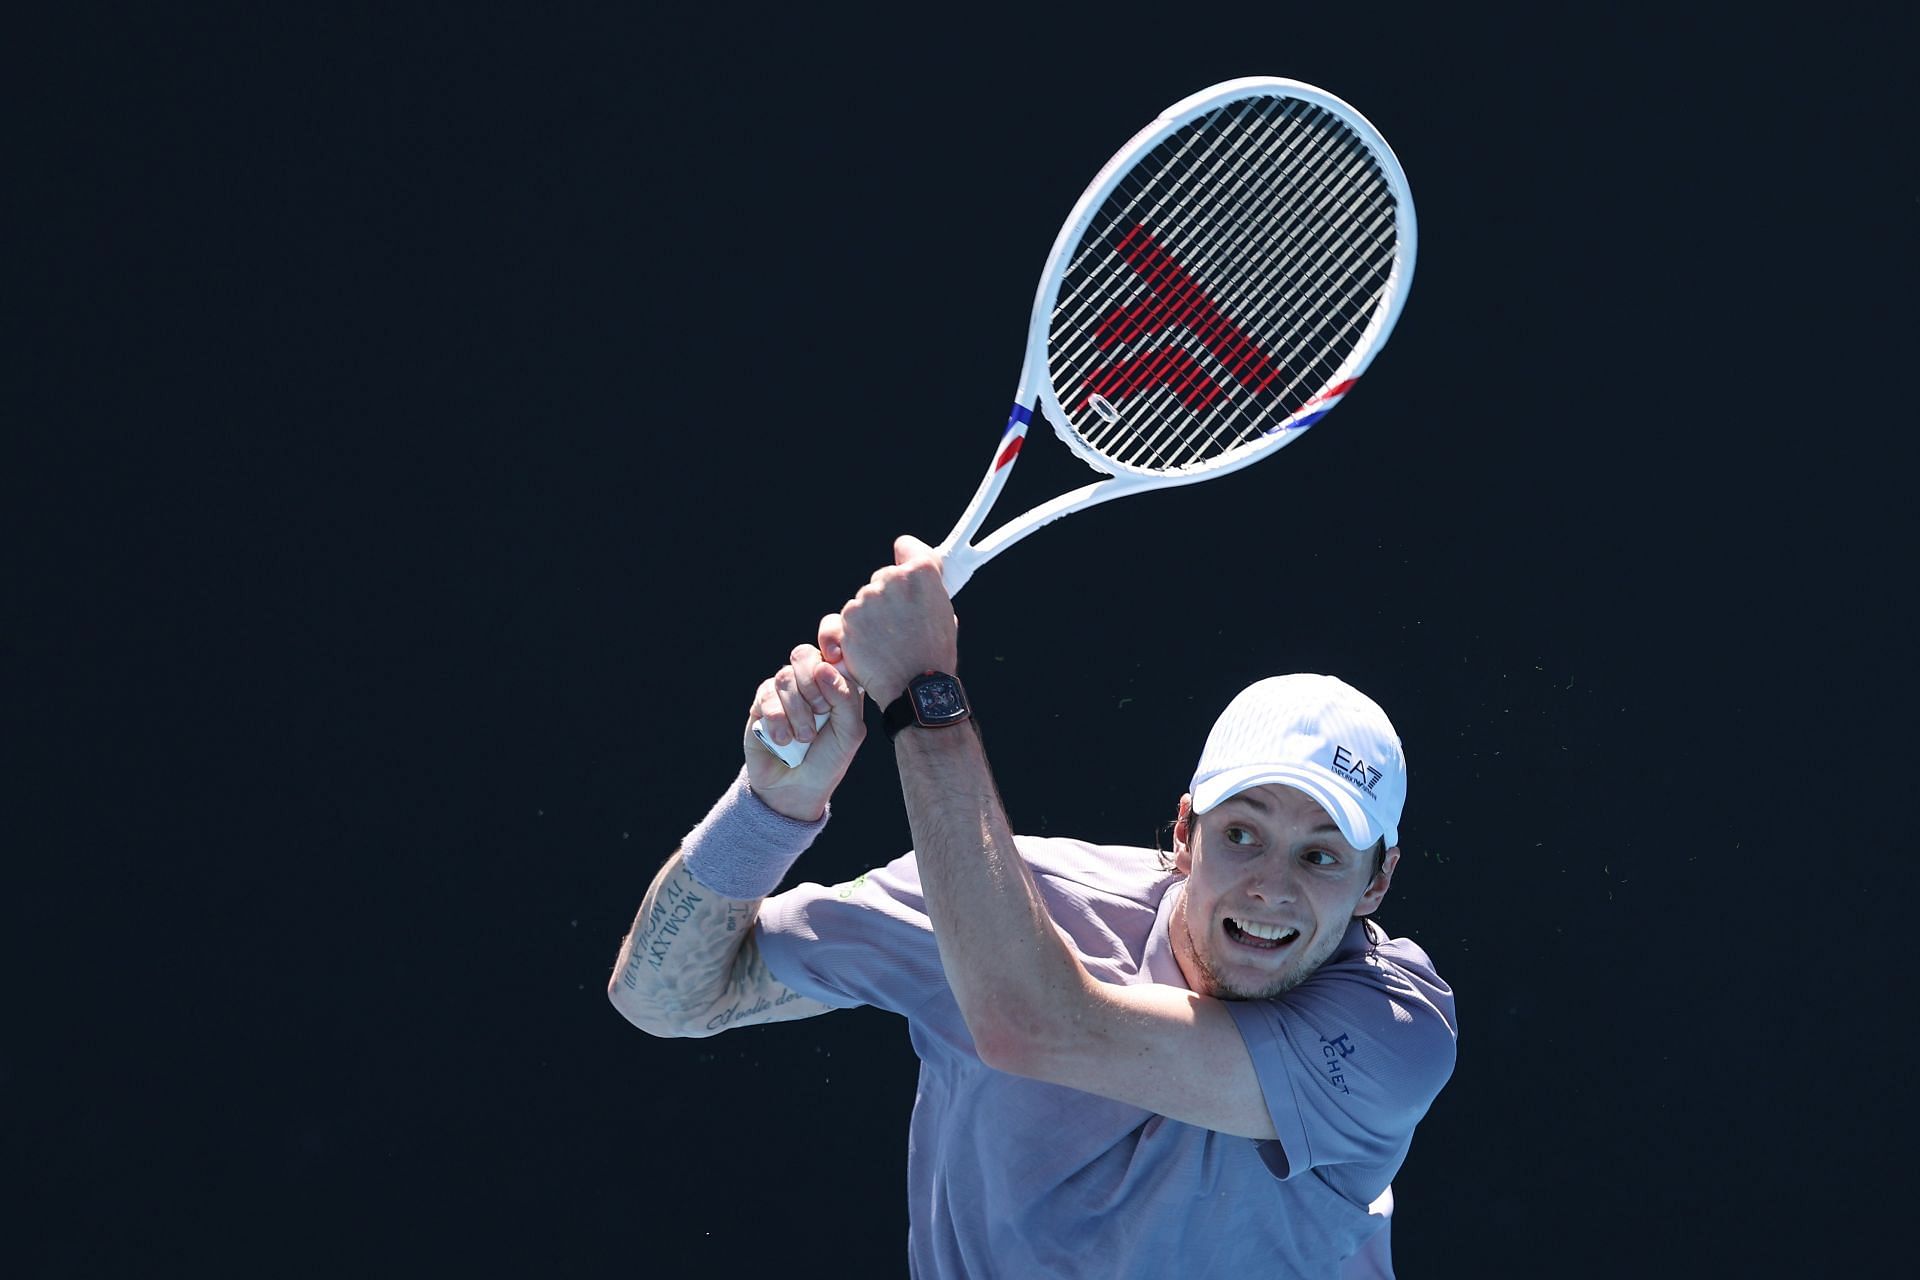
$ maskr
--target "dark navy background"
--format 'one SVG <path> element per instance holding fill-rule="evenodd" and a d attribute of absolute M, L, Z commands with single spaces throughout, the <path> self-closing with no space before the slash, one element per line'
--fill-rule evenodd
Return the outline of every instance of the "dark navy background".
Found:
<path fill-rule="evenodd" d="M 0 1038 L 9 1275 L 658 1273 L 807 1263 L 844 1276 L 901 1274 L 913 1058 L 901 1025 L 863 1011 L 695 1042 L 649 1041 L 604 1001 L 613 956 L 653 870 L 731 777 L 751 688 L 912 531 L 937 541 L 971 492 L 1005 421 L 1035 279 L 1061 218 L 1106 156 L 1170 101 L 1237 74 L 1289 74 L 1345 96 L 1393 142 L 1416 193 L 1422 249 L 1394 341 L 1341 410 L 1279 458 L 1229 478 L 1076 515 L 987 567 L 961 599 L 966 676 L 1018 828 L 1145 844 L 1173 810 L 1214 712 L 1251 678 L 1291 669 L 1339 672 L 1390 708 L 1413 763 L 1402 865 L 1383 920 L 1427 946 L 1460 993 L 1460 1060 L 1397 1181 L 1402 1275 L 1835 1274 L 1884 1230 L 1903 1155 L 1908 634 L 1895 608 L 1914 542 L 1902 471 L 1914 258 L 1913 106 L 1896 22 L 1824 15 L 1777 28 L 1663 12 L 1372 15 L 1274 9 L 1118 15 L 892 14 L 481 16 L 465 6 L 399 6 L 403 13 L 155 18 L 100 6 L 14 37 L 8 274 L 8 1032 Z M 868 749 L 801 873 L 831 883 L 901 851 L 906 827 L 886 752 Z M 1001 508 L 1015 513 L 1072 474 L 1038 432 Z"/>

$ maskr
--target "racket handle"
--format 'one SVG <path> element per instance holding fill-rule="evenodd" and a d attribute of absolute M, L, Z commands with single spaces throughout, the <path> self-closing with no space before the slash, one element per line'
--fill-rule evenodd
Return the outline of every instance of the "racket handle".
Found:
<path fill-rule="evenodd" d="M 805 758 L 810 744 L 795 740 L 783 746 L 774 744 L 764 732 L 761 721 L 756 716 L 751 725 L 751 732 L 764 748 L 790 768 L 797 767 Z M 827 713 L 815 713 L 815 730 L 824 726 L 830 717 Z"/>

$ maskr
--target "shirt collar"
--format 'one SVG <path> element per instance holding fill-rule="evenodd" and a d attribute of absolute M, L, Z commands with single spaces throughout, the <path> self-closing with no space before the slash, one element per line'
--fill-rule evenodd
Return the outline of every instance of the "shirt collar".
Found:
<path fill-rule="evenodd" d="M 1191 989 L 1179 965 L 1171 943 L 1170 928 L 1179 904 L 1184 900 L 1186 881 L 1185 876 L 1175 875 L 1169 878 L 1168 886 L 1162 895 L 1154 924 L 1147 939 L 1144 956 L 1144 969 L 1149 980 L 1158 984 Z"/>

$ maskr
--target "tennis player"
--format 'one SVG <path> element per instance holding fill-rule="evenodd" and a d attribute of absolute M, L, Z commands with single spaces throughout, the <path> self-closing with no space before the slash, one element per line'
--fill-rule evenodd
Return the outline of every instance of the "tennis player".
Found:
<path fill-rule="evenodd" d="M 1260 680 L 1237 695 L 1215 722 L 1174 820 L 1171 860 L 1155 851 L 1011 834 L 958 672 L 956 621 L 931 547 L 902 537 L 894 558 L 759 690 L 749 711 L 777 741 L 808 740 L 810 753 L 791 771 L 746 734 L 746 769 L 656 876 L 617 961 L 608 992 L 625 1017 L 655 1036 L 697 1036 L 867 1004 L 903 1015 L 921 1064 L 909 1152 L 910 1273 L 918 1277 L 1390 1276 L 1391 1182 L 1456 1059 L 1454 997 L 1420 946 L 1389 936 L 1371 920 L 1396 872 L 1407 769 L 1398 735 L 1376 703 L 1329 675 L 1295 674 Z M 903 787 L 915 851 L 844 885 L 775 889 L 827 822 L 828 802 L 864 736 L 860 688 L 881 707 Z"/>

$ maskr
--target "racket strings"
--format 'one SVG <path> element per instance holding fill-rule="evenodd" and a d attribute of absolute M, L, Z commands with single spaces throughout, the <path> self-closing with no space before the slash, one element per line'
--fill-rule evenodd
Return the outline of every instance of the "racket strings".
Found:
<path fill-rule="evenodd" d="M 1105 221 L 1090 226 L 1083 239 L 1082 259 L 1114 241 L 1121 226 L 1165 223 L 1173 240 L 1189 240 L 1192 220 L 1197 215 L 1195 195 L 1201 190 L 1226 210 L 1225 217 L 1244 225 L 1248 220 L 1243 208 L 1247 189 L 1260 181 L 1298 181 L 1303 174 L 1274 169 L 1271 157 L 1257 167 L 1240 162 L 1236 153 L 1220 153 L 1221 145 L 1231 140 L 1243 149 L 1254 144 L 1252 135 L 1214 133 L 1177 137 L 1162 146 L 1161 151 L 1136 168 L 1102 209 L 1109 214 Z M 1111 300 L 1105 290 L 1083 287 L 1077 310 L 1062 304 L 1055 329 L 1072 331 L 1084 325 L 1086 312 Z M 1137 176 L 1150 165 L 1157 172 L 1184 168 L 1189 176 L 1183 186 L 1164 193 L 1151 178 Z M 1212 144 L 1213 153 L 1205 164 L 1191 158 L 1195 136 Z M 1071 360 L 1083 359 L 1093 335 L 1087 333 L 1085 342 L 1061 352 Z M 1232 186 L 1222 186 L 1222 170 Z M 1106 283 L 1095 275 L 1088 283 Z"/>
<path fill-rule="evenodd" d="M 1289 234 L 1270 246 L 1263 246 L 1251 232 L 1256 225 L 1288 228 L 1308 220 L 1299 208 L 1277 209 L 1271 197 L 1255 209 L 1246 208 L 1247 191 L 1271 195 L 1276 191 L 1316 189 L 1331 196 L 1335 204 L 1353 204 L 1346 194 L 1368 154 L 1352 138 L 1343 138 L 1344 147 L 1303 156 L 1313 167 L 1302 170 L 1303 153 L 1295 138 L 1282 135 L 1273 149 L 1283 153 L 1289 168 L 1276 170 L 1271 162 L 1255 167 L 1232 155 L 1223 158 L 1239 165 L 1240 182 L 1235 190 L 1214 191 L 1219 211 L 1206 229 L 1228 229 L 1226 255 L 1191 235 L 1185 219 L 1177 220 L 1164 232 L 1186 258 L 1198 262 L 1210 259 L 1209 276 L 1230 282 L 1228 291 L 1215 290 L 1230 310 L 1245 313 L 1248 302 L 1266 303 L 1266 296 L 1249 297 L 1231 285 L 1260 287 L 1246 261 L 1249 251 L 1262 246 L 1277 258 L 1291 258 L 1298 267 L 1296 274 L 1334 275 L 1327 261 L 1308 258 L 1302 250 L 1338 246 L 1345 214 L 1330 221 L 1323 218 L 1317 245 Z M 1270 296 L 1284 286 L 1281 279 L 1269 278 L 1264 293 Z M 1152 217 L 1153 210 L 1140 210 L 1134 200 L 1128 212 Z M 1211 171 L 1199 170 L 1200 181 L 1218 181 Z M 1284 314 L 1274 317 L 1283 324 L 1292 317 Z"/>
<path fill-rule="evenodd" d="M 1289 280 L 1283 275 L 1253 271 L 1248 257 L 1264 250 L 1293 260 L 1297 276 L 1337 277 L 1327 251 L 1356 248 L 1345 224 L 1361 207 L 1345 197 L 1369 157 L 1358 145 L 1309 151 L 1284 138 L 1278 147 L 1285 168 L 1276 168 L 1271 155 L 1256 168 L 1243 164 L 1236 188 L 1218 200 L 1225 212 L 1201 229 L 1201 240 L 1190 236 L 1186 218 L 1176 220 L 1166 234 L 1169 241 L 1194 246 L 1182 252 L 1194 262 L 1206 261 L 1210 278 L 1231 282 L 1219 299 L 1228 314 L 1271 314 L 1274 337 L 1265 346 L 1281 354 L 1263 367 L 1266 375 L 1253 389 L 1263 389 L 1278 376 L 1286 376 L 1276 393 L 1291 409 L 1311 392 L 1296 390 L 1321 372 L 1316 361 L 1300 368 L 1300 357 L 1311 335 L 1304 295 L 1286 293 Z M 1271 197 L 1257 207 L 1247 208 L 1246 196 L 1302 189 L 1331 193 L 1342 212 L 1308 237 L 1295 233 L 1307 220 L 1298 207 L 1278 208 Z M 1182 461 L 1165 453 L 1180 422 L 1164 417 L 1136 443 L 1140 446 L 1126 460 L 1136 465 L 1162 465 Z M 1221 451 L 1248 435 L 1244 423 L 1235 424 L 1252 405 L 1241 404 L 1206 433 L 1205 445 Z M 1122 434 L 1114 425 L 1100 424 L 1089 430 L 1089 443 L 1112 452 Z M 1254 227 L 1271 225 L 1288 229 L 1276 244 L 1268 247 L 1254 232 Z M 1226 237 L 1218 248 L 1210 247 L 1205 234 L 1225 228 Z M 1313 390 L 1325 383 L 1312 380 Z"/>
<path fill-rule="evenodd" d="M 1242 163 L 1242 175 L 1257 179 L 1216 202 L 1221 210 L 1197 238 L 1178 222 L 1167 233 L 1184 259 L 1203 264 L 1211 279 L 1244 286 L 1217 291 L 1229 311 L 1246 315 L 1249 301 L 1264 302 L 1263 296 L 1246 297 L 1244 287 L 1250 280 L 1245 259 L 1252 224 L 1288 226 L 1317 221 L 1321 231 L 1306 241 L 1295 235 L 1284 236 L 1268 248 L 1275 260 L 1293 259 L 1296 277 L 1317 274 L 1337 281 L 1339 262 L 1327 260 L 1326 249 L 1346 246 L 1341 236 L 1354 208 L 1351 196 L 1357 165 L 1366 155 L 1351 139 L 1342 139 L 1348 145 L 1307 156 L 1311 167 L 1302 172 L 1273 174 L 1271 164 L 1255 169 Z M 1337 213 L 1331 220 L 1318 210 L 1276 209 L 1271 198 L 1251 211 L 1233 197 L 1243 195 L 1246 186 L 1271 193 L 1275 176 L 1287 183 L 1281 190 L 1318 191 Z M 1135 464 L 1177 462 L 1183 459 L 1166 457 L 1163 447 L 1182 424 L 1176 417 L 1166 417 L 1139 441 L 1146 456 L 1126 458 Z M 1200 446 L 1236 443 L 1244 433 L 1223 420 L 1207 431 Z M 1296 323 L 1302 308 L 1295 307 L 1292 314 L 1279 314 L 1273 338 L 1284 344 L 1303 326 Z M 1238 240 L 1239 262 L 1210 245 L 1206 233 L 1223 227 L 1230 228 L 1227 250 L 1231 255 Z M 1265 281 L 1251 280 L 1255 288 L 1270 296 L 1288 288 L 1288 279 L 1270 274 Z M 1120 432 L 1095 427 L 1099 445 L 1113 451 Z M 1294 138 L 1281 138 L 1278 149 L 1296 160 L 1303 154 Z M 1305 394 L 1293 390 L 1303 379 L 1295 374 L 1280 390 L 1297 403 Z M 1298 364 L 1298 350 L 1288 349 L 1278 359 L 1282 368 Z M 1267 376 L 1252 388 L 1258 391 L 1274 378 L 1272 368 L 1262 363 Z"/>
<path fill-rule="evenodd" d="M 1173 192 L 1171 200 L 1147 200 L 1142 197 L 1158 194 L 1148 181 L 1137 179 L 1122 185 L 1121 194 L 1127 198 L 1108 201 L 1112 216 L 1101 225 L 1090 227 L 1086 242 L 1092 252 L 1112 243 L 1128 227 L 1152 224 L 1160 228 L 1162 238 L 1176 243 L 1192 241 L 1192 221 L 1197 215 L 1192 189 Z M 1243 206 L 1247 188 L 1258 180 L 1290 180 L 1300 175 L 1271 171 L 1267 163 L 1258 168 L 1236 162 L 1235 155 L 1216 156 L 1206 169 L 1194 164 L 1192 186 L 1212 185 L 1212 198 L 1227 210 L 1225 217 L 1246 222 Z M 1077 310 L 1068 310 L 1060 317 L 1068 331 L 1084 324 L 1088 310 L 1111 303 L 1110 293 L 1098 287 L 1083 289 Z M 1080 342 L 1060 352 L 1072 363 L 1086 358 L 1088 346 L 1105 340 L 1088 330 Z M 1184 148 L 1168 162 L 1181 165 L 1189 161 Z M 1218 172 L 1224 164 L 1232 186 L 1222 186 Z M 1089 283 L 1097 285 L 1107 283 L 1095 276 Z"/>
<path fill-rule="evenodd" d="M 1394 266 L 1397 238 L 1396 203 L 1371 148 L 1336 115 L 1296 99 L 1248 99 L 1195 121 L 1138 159 L 1090 220 L 1065 277 L 1050 325 L 1049 364 L 1072 430 L 1102 456 L 1135 468 L 1167 470 L 1205 461 L 1272 430 L 1311 403 L 1364 340 Z"/>

